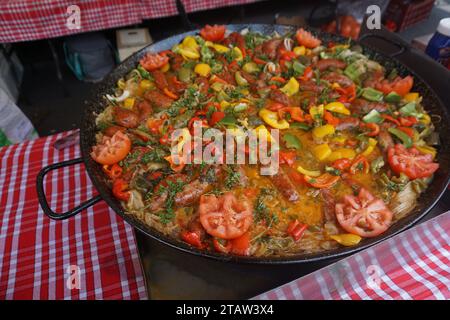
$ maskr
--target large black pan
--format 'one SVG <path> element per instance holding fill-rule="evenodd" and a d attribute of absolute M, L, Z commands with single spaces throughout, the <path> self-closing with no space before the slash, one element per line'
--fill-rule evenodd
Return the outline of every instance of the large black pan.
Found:
<path fill-rule="evenodd" d="M 443 143 L 439 151 L 438 158 L 440 169 L 436 172 L 433 182 L 419 200 L 416 208 L 406 217 L 392 225 L 387 232 L 375 238 L 365 239 L 357 246 L 345 248 L 340 248 L 312 254 L 301 254 L 293 256 L 264 258 L 233 256 L 198 250 L 181 241 L 169 237 L 150 227 L 133 216 L 125 213 L 120 203 L 112 195 L 100 166 L 92 160 L 89 154 L 95 142 L 96 127 L 95 122 L 96 115 L 102 111 L 106 106 L 104 95 L 108 93 L 112 93 L 118 79 L 124 76 L 137 65 L 140 58 L 148 51 L 156 52 L 169 49 L 179 42 L 187 35 L 196 33 L 199 31 L 191 31 L 171 37 L 153 44 L 141 50 L 130 57 L 121 64 L 100 83 L 96 86 L 90 99 L 87 103 L 80 131 L 80 141 L 82 158 L 72 160 L 48 166 L 42 169 L 37 178 L 37 187 L 39 200 L 45 214 L 54 219 L 59 220 L 68 218 L 99 201 L 104 200 L 119 215 L 131 225 L 147 235 L 168 245 L 193 254 L 225 261 L 272 264 L 311 262 L 341 256 L 363 249 L 391 236 L 411 226 L 427 213 L 436 204 L 448 185 L 450 173 L 450 147 L 448 143 Z M 45 174 L 51 170 L 81 162 L 83 161 L 94 186 L 98 189 L 99 195 L 75 208 L 67 212 L 59 214 L 52 211 L 49 207 L 44 194 L 43 181 Z M 450 137 L 450 119 L 446 108 L 433 92 L 430 87 L 419 78 L 413 71 L 408 69 L 396 60 L 378 53 L 372 49 L 364 48 L 364 53 L 374 60 L 379 62 L 389 70 L 395 68 L 399 71 L 400 75 L 412 74 L 415 79 L 414 90 L 421 94 L 425 108 L 431 113 L 438 116 L 432 118 L 441 120 L 435 124 L 441 137 Z M 233 31 L 240 31 L 245 28 L 265 34 L 271 34 L 276 31 L 281 34 L 294 31 L 293 27 L 277 25 L 228 25 L 227 29 Z M 325 42 L 344 42 L 348 40 L 336 35 L 313 32 Z"/>

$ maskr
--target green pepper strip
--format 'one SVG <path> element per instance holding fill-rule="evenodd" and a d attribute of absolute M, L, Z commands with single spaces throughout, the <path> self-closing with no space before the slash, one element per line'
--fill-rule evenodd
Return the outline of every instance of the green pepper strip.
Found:
<path fill-rule="evenodd" d="M 405 147 L 409 148 L 412 147 L 413 143 L 413 142 L 410 136 L 407 135 L 407 134 L 400 130 L 395 128 L 389 128 L 388 131 L 399 139 L 401 140 Z"/>

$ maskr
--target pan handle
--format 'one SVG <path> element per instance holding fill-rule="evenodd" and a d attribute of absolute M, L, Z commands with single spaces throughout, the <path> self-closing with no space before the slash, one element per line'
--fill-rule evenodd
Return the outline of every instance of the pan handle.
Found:
<path fill-rule="evenodd" d="M 36 183 L 38 198 L 40 204 L 45 214 L 50 218 L 54 220 L 62 220 L 66 219 L 75 215 L 81 211 L 89 207 L 102 200 L 102 196 L 98 195 L 79 205 L 74 208 L 67 211 L 63 213 L 57 213 L 51 210 L 46 198 L 44 190 L 44 178 L 47 173 L 53 170 L 72 165 L 78 164 L 83 162 L 83 158 L 79 158 L 65 161 L 47 166 L 40 170 L 37 177 Z"/>
<path fill-rule="evenodd" d="M 399 50 L 389 54 L 389 56 L 393 58 L 402 54 L 408 49 L 408 45 L 398 40 L 391 39 L 381 34 L 375 33 L 366 33 L 359 37 L 358 41 L 362 42 L 366 39 L 371 38 L 377 38 L 383 40 L 396 46 L 400 49 Z"/>

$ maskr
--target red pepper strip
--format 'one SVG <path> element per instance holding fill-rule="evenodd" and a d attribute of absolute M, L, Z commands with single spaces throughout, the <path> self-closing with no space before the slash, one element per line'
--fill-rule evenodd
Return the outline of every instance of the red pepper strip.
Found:
<path fill-rule="evenodd" d="M 292 221 L 291 221 L 287 229 L 287 233 L 296 241 L 300 240 L 308 226 L 305 224 L 300 223 L 297 219 Z"/>
<path fill-rule="evenodd" d="M 245 255 L 249 255 L 250 243 L 250 234 L 251 233 L 247 232 L 241 236 L 237 238 L 230 240 L 232 248 L 231 251 L 233 254 L 247 256 Z"/>
<path fill-rule="evenodd" d="M 408 127 L 397 127 L 397 129 L 407 134 L 409 137 L 414 138 L 414 130 L 412 128 Z"/>
<path fill-rule="evenodd" d="M 163 90 L 164 94 L 170 98 L 174 99 L 175 100 L 179 99 L 178 98 L 178 96 L 167 88 L 163 88 L 165 89 Z"/>
<path fill-rule="evenodd" d="M 353 84 L 350 86 L 345 88 L 339 87 L 335 88 L 335 92 L 336 90 L 341 95 L 339 99 L 338 98 L 339 101 L 344 103 L 353 101 L 356 97 L 356 86 L 357 85 Z"/>
<path fill-rule="evenodd" d="M 392 122 L 398 126 L 400 125 L 400 122 L 398 120 L 391 116 L 386 114 L 381 114 L 381 117 L 386 120 Z"/>
<path fill-rule="evenodd" d="M 211 114 L 211 117 L 209 122 L 210 126 L 213 126 L 220 121 L 225 117 L 225 113 L 220 111 L 216 111 Z"/>
<path fill-rule="evenodd" d="M 103 171 L 113 180 L 114 180 L 122 175 L 122 168 L 116 163 L 117 164 L 109 165 L 104 165 L 103 167 Z"/>
<path fill-rule="evenodd" d="M 159 143 L 163 145 L 169 145 L 170 140 L 169 137 L 169 133 L 164 134 L 159 140 Z"/>
<path fill-rule="evenodd" d="M 270 81 L 274 81 L 282 83 L 285 83 L 286 81 L 287 80 L 282 77 L 276 76 L 275 76 L 271 78 Z"/>
<path fill-rule="evenodd" d="M 162 119 L 149 119 L 147 122 L 147 126 L 151 133 L 156 134 L 157 134 L 160 132 L 162 124 L 163 124 L 164 120 Z"/>
<path fill-rule="evenodd" d="M 366 128 L 370 130 L 370 131 L 366 133 L 367 136 L 372 137 L 376 136 L 379 134 L 380 130 L 380 128 L 378 124 L 374 123 L 361 123 L 360 126 L 362 128 Z"/>
<path fill-rule="evenodd" d="M 298 184 L 304 184 L 306 183 L 303 174 L 301 174 L 295 170 L 293 170 L 289 172 L 289 176 L 293 182 L 297 183 Z"/>
<path fill-rule="evenodd" d="M 201 240 L 200 237 L 200 236 L 197 232 L 187 231 L 183 231 L 180 236 L 181 236 L 182 240 L 195 247 L 201 249 L 205 246 L 204 245 Z"/>
<path fill-rule="evenodd" d="M 291 120 L 297 121 L 300 122 L 304 122 L 305 120 L 305 118 L 303 116 L 303 110 L 299 107 L 285 107 L 278 110 L 278 114 L 281 119 L 284 118 L 285 113 L 289 113 L 290 115 Z"/>
<path fill-rule="evenodd" d="M 266 61 L 256 57 L 253 57 L 253 61 L 257 64 L 264 65 L 268 62 Z"/>
<path fill-rule="evenodd" d="M 296 157 L 296 152 L 294 151 L 279 151 L 279 154 L 280 164 L 286 164 L 290 166 L 291 166 L 294 164 Z"/>
<path fill-rule="evenodd" d="M 163 173 L 159 171 L 155 171 L 151 173 L 146 177 L 148 178 L 146 179 L 153 180 L 151 181 L 160 179 L 163 175 Z"/>
<path fill-rule="evenodd" d="M 405 127 L 409 127 L 412 126 L 418 122 L 418 121 L 415 117 L 411 116 L 407 116 L 409 117 L 403 117 L 399 118 L 400 125 Z"/>
<path fill-rule="evenodd" d="M 355 174 L 360 170 L 364 173 L 368 173 L 369 171 L 369 163 L 365 156 L 361 155 L 358 155 L 353 161 L 353 162 L 350 168 L 350 172 L 351 174 Z M 361 167 L 362 165 L 362 169 Z"/>
<path fill-rule="evenodd" d="M 177 76 L 173 76 L 172 78 L 174 83 L 179 85 L 183 85 L 184 83 L 182 81 L 178 80 Z"/>
<path fill-rule="evenodd" d="M 232 242 L 230 241 L 219 239 L 214 238 L 213 240 L 213 244 L 216 251 L 222 253 L 229 253 L 232 249 Z"/>
<path fill-rule="evenodd" d="M 281 58 L 287 61 L 291 61 L 292 59 L 296 58 L 296 56 L 294 52 L 290 51 L 287 50 L 282 47 L 281 46 L 279 50 L 279 54 Z"/>
<path fill-rule="evenodd" d="M 118 199 L 124 201 L 128 201 L 130 197 L 130 191 L 126 191 L 128 188 L 128 183 L 124 180 L 125 179 L 119 178 L 114 181 L 112 191 L 114 196 Z"/>
<path fill-rule="evenodd" d="M 334 161 L 331 166 L 336 169 L 343 171 L 351 167 L 352 163 L 351 159 L 343 158 Z"/>
<path fill-rule="evenodd" d="M 229 63 L 228 67 L 231 68 L 236 67 L 234 66 L 239 67 L 237 62 L 238 61 L 234 60 L 230 63 Z"/>
<path fill-rule="evenodd" d="M 228 84 L 229 83 L 216 75 L 215 75 L 211 77 L 211 81 L 214 82 L 216 82 L 224 84 Z"/>
<path fill-rule="evenodd" d="M 331 112 L 327 111 L 325 111 L 324 114 L 324 118 L 327 123 L 334 126 L 337 126 L 340 122 L 339 118 L 335 117 Z"/>
<path fill-rule="evenodd" d="M 189 131 L 191 131 L 193 130 L 193 126 L 195 121 L 200 121 L 202 125 L 200 126 L 205 127 L 209 127 L 209 126 L 206 119 L 203 119 L 199 117 L 195 116 L 189 120 L 188 125 Z"/>
<path fill-rule="evenodd" d="M 313 69 L 309 66 L 307 66 L 304 71 L 303 75 L 298 78 L 303 81 L 307 81 L 311 79 L 313 76 Z"/>

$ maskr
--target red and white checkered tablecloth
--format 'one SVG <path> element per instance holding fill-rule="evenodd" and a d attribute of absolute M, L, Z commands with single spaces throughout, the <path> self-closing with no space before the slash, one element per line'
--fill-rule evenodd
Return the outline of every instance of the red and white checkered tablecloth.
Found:
<path fill-rule="evenodd" d="M 415 299 L 450 299 L 450 211 L 437 217 L 410 229 L 390 239 L 294 281 L 255 297 L 255 299 L 309 299 L 313 300 L 332 299 L 354 299 L 358 300 L 379 299 L 404 299 L 408 300 Z"/>
<path fill-rule="evenodd" d="M 67 132 L 7 147 L 0 148 L 0 299 L 147 299 L 146 289 L 132 227 L 127 224 L 102 201 L 73 217 L 63 221 L 54 221 L 46 217 L 39 206 L 36 191 L 36 177 L 40 169 L 47 165 L 79 157 L 80 153 L 78 145 L 59 150 L 51 147 L 56 140 L 71 133 Z M 48 174 L 45 183 L 47 198 L 53 210 L 62 212 L 97 194 L 81 164 L 57 170 Z M 73 288 L 78 283 L 79 289 Z"/>
<path fill-rule="evenodd" d="M 53 38 L 78 33 L 112 28 L 142 23 L 144 19 L 156 18 L 177 15 L 176 0 L 86 0 L 82 1 L 64 0 L 0 0 L 0 43 L 8 43 Z M 260 0 L 182 0 L 187 12 L 192 12 L 228 6 L 255 2 Z M 77 5 L 80 10 L 80 29 L 72 29 L 67 27 L 68 19 L 73 12 L 68 10 L 68 6 Z"/>

